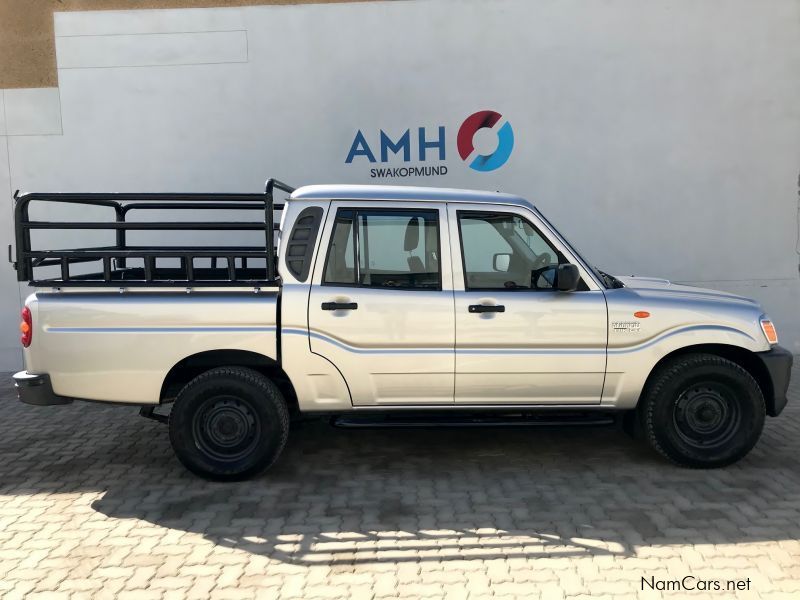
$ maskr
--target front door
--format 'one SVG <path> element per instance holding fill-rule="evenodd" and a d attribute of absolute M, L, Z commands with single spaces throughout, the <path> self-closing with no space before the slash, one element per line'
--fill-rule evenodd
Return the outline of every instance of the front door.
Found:
<path fill-rule="evenodd" d="M 340 370 L 349 387 L 353 405 L 453 404 L 455 331 L 452 282 L 449 250 L 442 256 L 442 248 L 449 249 L 449 238 L 443 205 L 409 202 L 405 207 L 386 209 L 379 203 L 333 202 L 316 261 L 309 302 L 309 342 L 312 351 L 326 358 Z"/>
<path fill-rule="evenodd" d="M 568 248 L 542 235 L 543 228 L 532 211 L 515 207 L 499 210 L 479 205 L 451 204 L 448 208 L 454 247 L 453 253 L 456 321 L 456 368 L 455 403 L 482 404 L 600 404 L 606 364 L 607 312 L 604 294 L 581 268 L 582 282 L 577 292 L 561 292 L 553 289 L 554 272 L 559 263 L 572 262 Z"/>

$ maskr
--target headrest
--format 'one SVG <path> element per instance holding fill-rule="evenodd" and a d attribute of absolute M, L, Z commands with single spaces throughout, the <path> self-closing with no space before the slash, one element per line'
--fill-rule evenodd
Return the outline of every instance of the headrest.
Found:
<path fill-rule="evenodd" d="M 405 231 L 404 248 L 405 251 L 411 251 L 417 248 L 419 241 L 419 235 L 420 221 L 419 217 L 411 217 L 408 223 Z"/>

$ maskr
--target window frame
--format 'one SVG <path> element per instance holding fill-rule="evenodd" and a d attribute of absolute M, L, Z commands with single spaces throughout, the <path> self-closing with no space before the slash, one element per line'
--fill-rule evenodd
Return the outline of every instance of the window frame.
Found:
<path fill-rule="evenodd" d="M 329 237 L 325 260 L 320 281 L 320 286 L 374 289 L 389 291 L 443 291 L 443 263 L 441 251 L 441 211 L 434 208 L 379 208 L 357 207 L 337 207 Z M 436 228 L 436 250 L 439 264 L 438 269 L 438 283 L 436 287 L 421 287 L 399 286 L 387 287 L 367 285 L 360 283 L 361 260 L 359 222 L 360 214 L 373 215 L 399 215 L 411 218 L 415 216 L 433 216 Z M 336 227 L 336 222 L 340 214 L 346 212 L 353 212 L 353 219 L 351 237 L 353 241 L 354 259 L 354 283 L 344 283 L 326 282 L 325 278 L 330 258 L 332 243 Z"/>
<path fill-rule="evenodd" d="M 527 223 L 550 247 L 555 253 L 558 260 L 558 265 L 562 265 L 562 261 L 569 262 L 566 257 L 547 236 L 543 235 L 540 229 L 524 216 L 515 212 L 507 211 L 497 211 L 465 209 L 467 210 L 456 210 L 456 216 L 459 248 L 461 260 L 464 291 L 501 292 L 558 292 L 557 288 L 544 289 L 529 287 L 506 288 L 486 287 L 473 287 L 469 285 L 466 260 L 464 250 L 464 245 L 461 220 L 463 216 L 492 216 L 496 215 L 516 217 Z"/>

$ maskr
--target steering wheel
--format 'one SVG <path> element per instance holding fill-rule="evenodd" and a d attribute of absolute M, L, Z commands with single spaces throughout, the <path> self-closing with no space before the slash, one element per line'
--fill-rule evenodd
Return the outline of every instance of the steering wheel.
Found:
<path fill-rule="evenodd" d="M 555 281 L 551 283 L 548 282 L 549 285 L 545 287 L 541 287 L 537 285 L 538 280 L 543 273 L 549 270 L 554 269 L 554 267 L 548 264 L 548 265 L 536 269 L 532 269 L 531 274 L 531 289 L 546 289 L 551 290 L 555 288 Z"/>
<path fill-rule="evenodd" d="M 549 253 L 543 252 L 537 256 L 532 265 L 532 270 L 536 270 L 546 266 L 550 265 L 552 258 Z"/>

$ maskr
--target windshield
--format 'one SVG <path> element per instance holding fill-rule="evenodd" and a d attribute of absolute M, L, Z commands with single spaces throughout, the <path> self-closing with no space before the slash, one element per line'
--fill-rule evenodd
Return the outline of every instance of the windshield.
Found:
<path fill-rule="evenodd" d="M 549 226 L 561 239 L 570 249 L 573 253 L 581 259 L 585 267 L 589 269 L 597 280 L 603 284 L 607 288 L 621 288 L 625 285 L 617 278 L 599 269 L 586 260 L 584 255 L 547 219 L 539 210 L 534 207 L 534 210 L 541 220 Z"/>

